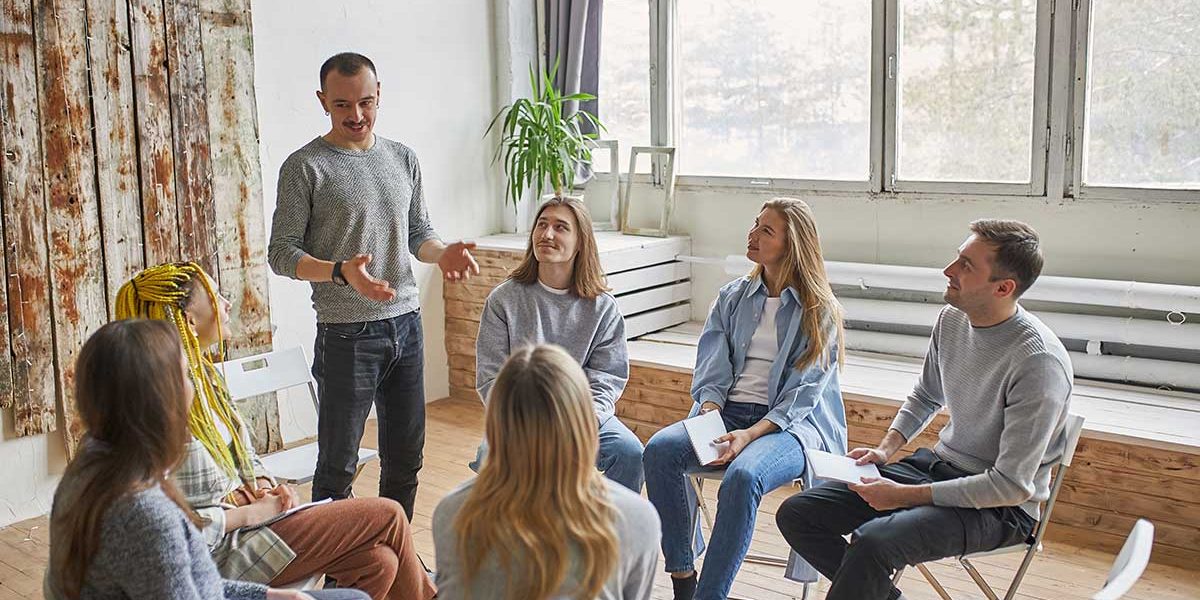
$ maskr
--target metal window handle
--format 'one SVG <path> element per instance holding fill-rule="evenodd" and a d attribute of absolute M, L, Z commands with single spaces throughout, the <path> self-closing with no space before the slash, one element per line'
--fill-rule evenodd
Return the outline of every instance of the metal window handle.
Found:
<path fill-rule="evenodd" d="M 895 53 L 888 56 L 887 75 L 888 79 L 895 79 L 896 71 L 896 57 Z"/>

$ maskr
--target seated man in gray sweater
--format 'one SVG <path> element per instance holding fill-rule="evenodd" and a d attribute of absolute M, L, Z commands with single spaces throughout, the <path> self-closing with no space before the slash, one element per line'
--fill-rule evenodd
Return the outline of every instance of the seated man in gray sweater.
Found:
<path fill-rule="evenodd" d="M 1021 543 L 1030 537 L 1039 516 L 1039 502 L 1048 499 L 1051 469 L 1063 452 L 1063 433 L 1074 376 L 1068 354 L 1053 332 L 1016 302 L 1037 278 L 1043 265 L 1037 232 L 1022 222 L 987 219 L 971 223 L 972 236 L 959 248 L 958 257 L 943 271 L 949 280 L 944 296 L 947 303 L 936 323 L 920 380 L 876 448 L 855 448 L 848 453 L 860 464 L 880 464 L 881 479 L 865 479 L 859 484 L 826 483 L 787 499 L 777 512 L 777 525 L 792 548 L 832 581 L 827 600 L 882 600 L 902 597 L 890 580 L 893 571 L 904 566 Z M 897 463 L 887 464 L 889 458 L 924 429 L 939 410 L 946 408 L 950 418 L 933 449 L 922 448 Z M 852 533 L 852 544 L 842 536 Z"/>
<path fill-rule="evenodd" d="M 485 404 L 496 375 L 512 350 L 528 344 L 552 344 L 562 347 L 583 367 L 590 385 L 600 439 L 597 466 L 606 476 L 639 494 L 644 481 L 641 442 L 615 415 L 615 405 L 627 382 L 629 369 L 623 319 L 613 296 L 608 294 L 588 211 L 580 201 L 572 198 L 553 198 L 540 206 L 523 261 L 487 298 L 481 317 L 476 350 L 476 387 Z M 475 470 L 486 453 L 482 445 L 476 462 L 471 465 Z"/>

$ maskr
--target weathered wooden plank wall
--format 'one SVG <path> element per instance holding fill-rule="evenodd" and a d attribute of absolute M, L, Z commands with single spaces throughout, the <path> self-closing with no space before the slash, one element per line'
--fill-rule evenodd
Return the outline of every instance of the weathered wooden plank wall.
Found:
<path fill-rule="evenodd" d="M 0 287 L 0 407 L 13 407 L 16 434 L 27 435 L 55 430 L 61 421 L 70 452 L 81 432 L 73 417 L 73 362 L 85 338 L 109 318 L 118 287 L 145 265 L 193 259 L 210 271 L 234 303 L 232 355 L 242 355 L 269 350 L 271 343 L 256 115 L 253 90 L 253 54 L 249 0 L 0 0 L 0 198 L 4 255 L 0 275 L 7 284 Z M 275 398 L 263 397 L 245 407 L 260 450 L 280 447 Z"/>

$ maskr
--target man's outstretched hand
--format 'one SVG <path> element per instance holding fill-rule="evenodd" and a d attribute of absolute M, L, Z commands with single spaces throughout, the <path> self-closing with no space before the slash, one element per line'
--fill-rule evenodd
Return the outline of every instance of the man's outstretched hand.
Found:
<path fill-rule="evenodd" d="M 366 267 L 372 260 L 372 254 L 359 254 L 343 262 L 342 273 L 348 284 L 365 297 L 378 302 L 386 302 L 395 298 L 396 292 L 387 280 L 377 279 L 369 274 Z"/>
<path fill-rule="evenodd" d="M 468 280 L 472 274 L 479 274 L 480 269 L 478 264 L 469 251 L 476 247 L 475 242 L 465 242 L 461 241 L 447 245 L 437 263 L 443 273 L 445 280 L 453 282 Z"/>

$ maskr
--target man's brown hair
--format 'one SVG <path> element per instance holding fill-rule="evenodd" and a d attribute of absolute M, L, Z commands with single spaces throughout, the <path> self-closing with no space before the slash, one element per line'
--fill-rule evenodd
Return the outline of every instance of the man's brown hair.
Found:
<path fill-rule="evenodd" d="M 970 230 L 978 237 L 990 243 L 996 251 L 992 266 L 992 281 L 1008 278 L 1013 279 L 1017 285 L 1013 297 L 1020 297 L 1039 278 L 1044 262 L 1038 233 L 1027 224 L 1016 220 L 992 219 L 979 219 L 970 223 Z"/>

